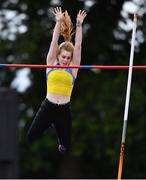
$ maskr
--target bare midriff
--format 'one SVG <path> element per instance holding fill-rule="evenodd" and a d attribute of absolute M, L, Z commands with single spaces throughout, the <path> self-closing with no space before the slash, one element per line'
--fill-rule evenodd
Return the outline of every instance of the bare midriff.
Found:
<path fill-rule="evenodd" d="M 52 94 L 48 93 L 46 97 L 49 101 L 55 104 L 65 104 L 69 102 L 70 102 L 70 96 L 66 96 L 57 94 Z"/>

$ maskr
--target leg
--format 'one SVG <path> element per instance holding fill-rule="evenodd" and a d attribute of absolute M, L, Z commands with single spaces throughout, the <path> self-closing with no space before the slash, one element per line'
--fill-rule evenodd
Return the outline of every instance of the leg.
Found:
<path fill-rule="evenodd" d="M 44 132 L 51 126 L 52 120 L 52 113 L 50 105 L 46 99 L 42 102 L 42 103 L 32 123 L 28 131 L 28 139 L 31 143 L 32 142 L 39 138 L 42 134 Z"/>
<path fill-rule="evenodd" d="M 56 129 L 57 134 L 59 139 L 59 148 L 58 146 L 59 152 L 64 153 L 69 150 L 69 149 L 71 145 L 71 125 L 72 125 L 71 121 L 71 117 L 70 106 L 68 105 L 60 105 L 58 109 L 57 115 L 54 119 L 54 125 Z"/>

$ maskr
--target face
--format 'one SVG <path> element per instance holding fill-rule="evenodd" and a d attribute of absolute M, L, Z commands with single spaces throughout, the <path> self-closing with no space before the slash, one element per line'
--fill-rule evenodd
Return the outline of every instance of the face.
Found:
<path fill-rule="evenodd" d="M 64 65 L 70 65 L 72 58 L 72 53 L 70 51 L 62 50 L 61 50 L 60 54 L 58 56 L 59 64 L 63 66 Z"/>

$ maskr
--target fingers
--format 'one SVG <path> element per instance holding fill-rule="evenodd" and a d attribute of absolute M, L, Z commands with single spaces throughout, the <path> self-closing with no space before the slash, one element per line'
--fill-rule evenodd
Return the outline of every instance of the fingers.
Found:
<path fill-rule="evenodd" d="M 85 10 L 79 10 L 79 11 L 78 15 L 84 17 L 85 18 L 87 14 Z"/>
<path fill-rule="evenodd" d="M 57 7 L 53 9 L 52 12 L 55 16 L 57 13 L 62 13 L 62 11 L 61 7 Z"/>

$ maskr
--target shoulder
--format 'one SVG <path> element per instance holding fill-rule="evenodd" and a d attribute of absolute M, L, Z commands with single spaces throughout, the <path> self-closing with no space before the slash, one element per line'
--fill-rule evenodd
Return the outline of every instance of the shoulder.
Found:
<path fill-rule="evenodd" d="M 75 79 L 77 77 L 78 69 L 79 68 L 69 68 L 71 72 Z M 75 65 L 72 61 L 70 65 L 71 66 L 75 66 Z"/>
<path fill-rule="evenodd" d="M 47 74 L 54 68 L 46 68 L 46 72 Z M 58 64 L 57 60 L 54 60 L 56 61 L 52 64 L 47 63 L 49 64 L 46 65 L 53 65 L 54 66 Z"/>

